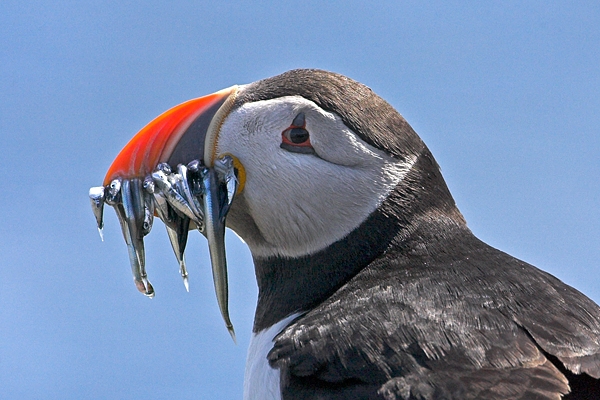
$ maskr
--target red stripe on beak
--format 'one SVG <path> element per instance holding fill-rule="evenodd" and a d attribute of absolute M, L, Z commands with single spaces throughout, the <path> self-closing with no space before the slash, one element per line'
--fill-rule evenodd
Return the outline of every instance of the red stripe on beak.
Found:
<path fill-rule="evenodd" d="M 213 117 L 235 89 L 228 88 L 213 94 L 187 101 L 168 110 L 153 120 L 138 132 L 119 153 L 108 170 L 104 180 L 104 185 L 108 185 L 113 180 L 117 178 L 127 179 L 144 177 L 151 173 L 159 163 L 168 161 L 189 162 L 194 159 L 203 160 L 204 142 L 209 125 Z M 179 151 L 186 154 L 173 154 Z M 183 144 L 178 146 L 180 140 Z"/>

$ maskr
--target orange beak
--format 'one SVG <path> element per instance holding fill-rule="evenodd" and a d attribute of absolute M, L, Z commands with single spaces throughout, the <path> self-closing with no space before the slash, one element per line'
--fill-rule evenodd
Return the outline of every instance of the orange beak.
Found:
<path fill-rule="evenodd" d="M 142 179 L 153 171 L 159 163 L 165 162 L 174 167 L 180 164 L 186 164 L 193 160 L 199 160 L 208 166 L 212 165 L 218 132 L 223 121 L 232 107 L 237 91 L 237 85 L 209 95 L 187 101 L 168 110 L 153 120 L 138 132 L 120 152 L 108 170 L 103 183 L 107 185 L 116 178 L 127 179 L 138 178 Z"/>
<path fill-rule="evenodd" d="M 115 208 L 127 247 L 134 281 L 139 291 L 149 297 L 154 297 L 154 290 L 147 277 L 145 266 L 144 236 L 150 232 L 155 214 L 165 222 L 171 243 L 180 266 L 180 273 L 188 289 L 187 273 L 183 255 L 191 220 L 208 241 L 214 282 L 218 304 L 228 330 L 235 340 L 233 326 L 229 318 L 227 272 L 225 253 L 225 218 L 239 186 L 233 156 L 223 155 L 216 160 L 216 145 L 221 126 L 234 105 L 238 88 L 234 86 L 210 95 L 188 101 L 176 106 L 157 117 L 136 134 L 120 152 L 108 170 L 102 187 L 91 188 L 89 194 L 92 207 L 101 237 L 103 225 L 103 208 L 105 202 Z M 239 172 L 244 169 L 239 164 Z"/>

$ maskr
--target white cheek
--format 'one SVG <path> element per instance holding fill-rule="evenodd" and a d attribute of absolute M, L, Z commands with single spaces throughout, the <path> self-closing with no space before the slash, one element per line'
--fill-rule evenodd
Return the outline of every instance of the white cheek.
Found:
<path fill-rule="evenodd" d="M 402 178 L 414 161 L 402 163 L 367 145 L 338 120 L 326 116 L 307 114 L 307 128 L 315 140 L 313 144 L 319 156 L 289 152 L 280 148 L 281 132 L 288 127 L 294 115 L 295 102 L 278 103 L 277 100 L 247 104 L 228 117 L 221 130 L 217 152 L 234 154 L 246 168 L 246 179 L 244 194 L 249 213 L 261 233 L 261 238 L 244 237 L 255 257 L 277 255 L 295 257 L 316 252 L 345 236 L 357 227 L 374 211 Z"/>

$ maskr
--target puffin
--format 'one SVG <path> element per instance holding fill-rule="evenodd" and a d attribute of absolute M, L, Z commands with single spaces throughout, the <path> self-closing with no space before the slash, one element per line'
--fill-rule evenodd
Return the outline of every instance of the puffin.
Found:
<path fill-rule="evenodd" d="M 226 266 L 222 239 L 225 225 L 242 238 L 251 251 L 259 293 L 245 372 L 244 391 L 245 400 L 346 399 L 461 399 L 570 399 L 600 399 L 600 307 L 585 295 L 546 272 L 494 248 L 474 236 L 457 207 L 432 154 L 401 114 L 366 86 L 340 74 L 314 69 L 298 69 L 245 85 L 234 86 L 174 107 L 143 128 L 123 149 L 109 169 L 100 192 L 90 193 L 100 229 L 102 201 L 115 206 L 124 232 L 138 289 L 150 297 L 154 292 L 145 274 L 141 241 L 154 214 L 166 223 L 183 277 L 187 279 L 183 254 L 188 231 L 197 228 L 208 238 L 217 294 L 226 325 L 233 332 L 227 310 Z M 204 186 L 204 212 L 200 203 L 184 195 L 200 182 L 208 181 L 212 170 L 224 170 L 226 164 L 234 174 Z M 189 173 L 202 170 L 205 177 L 194 182 Z M 156 193 L 155 182 L 163 192 L 148 201 L 145 193 Z M 173 207 L 160 207 L 165 197 Z"/>

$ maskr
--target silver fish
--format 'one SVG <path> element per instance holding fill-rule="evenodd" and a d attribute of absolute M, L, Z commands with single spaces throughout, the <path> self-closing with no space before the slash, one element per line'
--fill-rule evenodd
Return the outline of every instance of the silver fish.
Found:
<path fill-rule="evenodd" d="M 233 326 L 230 319 L 228 307 L 228 285 L 224 238 L 225 230 L 225 219 L 221 217 L 220 190 L 220 185 L 217 178 L 217 174 L 214 169 L 210 169 L 204 174 L 203 181 L 204 191 L 203 202 L 205 217 L 205 235 L 208 241 L 212 268 L 214 285 L 219 307 L 227 328 L 234 341 L 236 340 Z"/>
<path fill-rule="evenodd" d="M 105 189 L 105 200 L 107 204 L 113 206 L 120 202 L 121 190 L 121 179 L 117 178 L 112 181 Z"/>
<path fill-rule="evenodd" d="M 152 173 L 152 177 L 157 187 L 161 190 L 162 194 L 173 208 L 182 214 L 193 220 L 197 219 L 196 218 L 188 203 L 171 183 L 172 177 L 171 178 L 161 170 L 158 170 Z"/>
<path fill-rule="evenodd" d="M 232 202 L 238 186 L 238 182 L 233 165 L 233 159 L 229 156 L 224 156 L 223 158 L 215 160 L 215 169 L 217 173 L 219 182 L 225 183 L 227 197 L 221 206 L 221 218 L 224 219 L 229 210 L 229 208 Z"/>
<path fill-rule="evenodd" d="M 152 228 L 153 224 L 155 209 L 154 196 L 144 191 L 142 195 L 144 203 L 144 217 L 141 232 L 142 236 L 149 234 Z"/>
<path fill-rule="evenodd" d="M 176 230 L 168 229 L 169 238 L 173 249 L 179 264 L 179 270 L 184 283 L 185 288 L 189 293 L 189 285 L 187 267 L 186 269 L 184 254 L 187 242 L 190 224 L 190 219 L 188 218 L 176 216 Z"/>
<path fill-rule="evenodd" d="M 152 195 L 153 202 L 155 207 L 154 209 L 160 219 L 164 222 L 170 242 L 178 262 L 179 267 L 179 271 L 182 277 L 185 288 L 189 293 L 189 285 L 188 274 L 184 256 L 185 244 L 187 240 L 188 228 L 185 229 L 185 238 L 182 238 L 180 232 L 185 224 L 181 221 L 187 219 L 189 228 L 189 219 L 180 217 L 170 206 L 160 190 L 157 189 L 151 176 L 144 180 L 144 187 L 147 193 Z"/>
<path fill-rule="evenodd" d="M 148 281 L 145 269 L 145 255 L 143 237 L 143 228 L 145 212 L 142 188 L 142 184 L 139 179 L 123 180 L 121 191 L 122 204 L 114 208 L 117 210 L 117 215 L 121 223 L 123 233 L 128 249 L 129 257 L 135 284 L 139 291 L 149 297 L 153 297 L 155 293 L 151 283 Z"/>
<path fill-rule="evenodd" d="M 235 342 L 235 333 L 229 316 L 227 271 L 224 236 L 225 232 L 225 219 L 236 192 L 238 183 L 234 171 L 232 157 L 224 157 L 215 161 L 214 168 L 207 168 L 195 159 L 187 165 L 179 165 L 175 173 L 167 163 L 159 164 L 153 173 L 144 178 L 122 179 L 116 178 L 105 187 L 91 188 L 89 194 L 98 228 L 102 237 L 103 217 L 104 202 L 114 207 L 119 220 L 127 247 L 134 280 L 139 291 L 149 297 L 154 297 L 154 290 L 146 275 L 145 262 L 144 236 L 148 234 L 152 228 L 155 213 L 165 224 L 170 241 L 178 263 L 185 288 L 189 291 L 188 274 L 184 256 L 189 230 L 193 224 L 208 240 L 215 289 L 220 310 L 228 330 Z"/>
<path fill-rule="evenodd" d="M 93 212 L 96 219 L 98 231 L 102 241 L 104 240 L 103 233 L 103 213 L 105 198 L 105 188 L 101 186 L 99 187 L 94 187 L 90 188 L 89 192 L 89 196 Z"/>
<path fill-rule="evenodd" d="M 192 192 L 193 187 L 190 187 L 189 176 L 187 175 L 198 175 L 196 174 L 188 174 L 188 169 L 185 165 L 181 164 L 178 167 L 178 174 L 181 178 L 178 182 L 177 186 L 181 189 L 182 195 L 187 202 L 190 208 L 196 217 L 195 221 L 203 221 L 204 217 L 203 212 L 199 203 L 195 197 Z"/>

